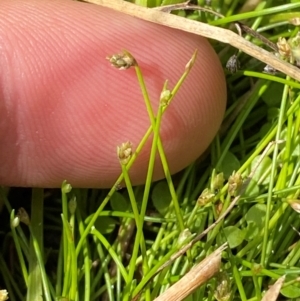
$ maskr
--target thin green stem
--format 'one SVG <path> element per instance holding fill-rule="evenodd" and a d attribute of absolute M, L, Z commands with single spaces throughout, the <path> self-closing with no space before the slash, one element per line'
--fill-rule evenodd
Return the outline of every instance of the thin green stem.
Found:
<path fill-rule="evenodd" d="M 273 154 L 272 166 L 271 173 L 270 181 L 268 190 L 267 207 L 265 221 L 265 223 L 262 249 L 261 258 L 261 264 L 265 266 L 267 265 L 266 258 L 269 233 L 269 226 L 271 214 L 272 198 L 272 193 L 274 185 L 277 166 L 277 159 L 279 148 L 279 144 L 277 143 L 276 142 Z M 276 136 L 276 141 L 279 141 L 281 137 L 282 128 L 284 120 L 284 117 L 286 113 L 286 109 L 287 95 L 289 90 L 289 86 L 285 86 L 281 104 L 280 112 Z"/>
<path fill-rule="evenodd" d="M 15 217 L 14 210 L 11 211 L 10 220 L 12 234 L 14 241 L 20 264 L 23 277 L 25 283 L 28 287 L 28 273 L 25 261 L 21 248 L 20 244 L 19 239 L 16 232 L 15 227 L 13 224 L 15 221 Z"/>
<path fill-rule="evenodd" d="M 91 232 L 102 244 L 107 250 L 113 259 L 120 270 L 126 284 L 130 283 L 129 282 L 129 277 L 127 272 L 122 262 L 119 257 L 119 256 L 112 247 L 104 236 L 95 228 L 93 228 Z"/>

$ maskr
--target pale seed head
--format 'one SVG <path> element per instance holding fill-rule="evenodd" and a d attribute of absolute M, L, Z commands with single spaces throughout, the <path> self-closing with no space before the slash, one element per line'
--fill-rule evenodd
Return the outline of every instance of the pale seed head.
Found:
<path fill-rule="evenodd" d="M 107 56 L 106 58 L 111 64 L 111 65 L 119 70 L 125 70 L 133 66 L 137 65 L 136 61 L 132 55 L 128 52 L 124 50 L 123 53 L 118 54 L 114 54 L 111 56 Z"/>
<path fill-rule="evenodd" d="M 128 141 L 127 142 L 120 144 L 122 145 L 117 147 L 117 152 L 120 162 L 122 165 L 126 165 L 129 161 L 131 157 L 132 153 L 132 143 Z"/>

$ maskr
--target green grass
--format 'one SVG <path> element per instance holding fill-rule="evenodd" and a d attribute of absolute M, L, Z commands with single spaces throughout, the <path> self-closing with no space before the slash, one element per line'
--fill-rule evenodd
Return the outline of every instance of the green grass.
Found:
<path fill-rule="evenodd" d="M 204 284 L 185 300 L 191 301 L 202 300 L 260 300 L 270 285 L 283 275 L 287 276 L 281 292 L 281 298 L 294 299 L 300 298 L 300 285 L 297 278 L 300 272 L 300 248 L 299 235 L 296 230 L 300 227 L 299 211 L 300 167 L 299 129 L 300 123 L 300 103 L 299 84 L 283 74 L 269 75 L 262 72 L 264 64 L 241 53 L 237 53 L 242 68 L 234 74 L 227 72 L 228 96 L 228 105 L 223 125 L 204 159 L 198 161 L 173 178 L 169 174 L 167 162 L 159 134 L 159 128 L 164 112 L 192 67 L 194 57 L 174 88 L 165 85 L 161 105 L 156 116 L 153 112 L 138 62 L 130 68 L 135 68 L 149 117 L 149 128 L 135 153 L 130 154 L 130 145 L 120 146 L 119 155 L 122 172 L 117 183 L 124 179 L 127 188 L 117 192 L 117 184 L 109 190 L 74 189 L 67 183 L 62 183 L 61 191 L 54 190 L 32 189 L 30 205 L 29 196 L 19 199 L 19 189 L 0 189 L 1 197 L 6 205 L 1 214 L 0 289 L 8 289 L 10 300 L 69 300 L 132 300 L 135 296 L 147 301 L 153 300 L 175 283 L 195 265 L 227 241 L 229 246 L 222 254 L 221 273 Z M 239 14 L 240 1 L 212 1 L 212 8 L 227 17 L 218 19 L 208 13 L 190 12 L 186 17 L 220 26 L 229 27 L 232 21 L 240 20 L 274 42 L 280 37 L 296 37 L 299 28 L 288 23 L 288 18 L 297 16 L 298 1 L 284 5 L 279 1 L 261 1 L 255 11 Z M 144 186 L 132 187 L 128 171 L 152 132 L 153 139 L 146 182 Z M 166 180 L 152 183 L 154 157 L 158 152 L 166 175 Z M 228 60 L 237 50 L 216 42 L 212 42 L 224 66 Z M 17 218 L 15 210 L 22 206 L 30 213 L 30 225 L 24 212 Z M 170 262 L 180 249 L 191 245 L 188 250 Z M 205 235 L 199 235 L 210 225 L 212 229 Z M 153 1 L 149 6 L 161 5 L 161 1 Z M 261 45 L 260 41 L 252 40 L 256 44 Z M 160 270 L 165 263 L 171 264 Z M 201 6 L 206 1 L 198 1 Z M 18 227 L 18 219 L 23 223 Z"/>

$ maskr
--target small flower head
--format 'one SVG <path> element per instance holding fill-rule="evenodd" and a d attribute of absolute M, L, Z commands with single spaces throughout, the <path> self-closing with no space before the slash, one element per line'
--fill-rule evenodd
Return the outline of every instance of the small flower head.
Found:
<path fill-rule="evenodd" d="M 71 183 L 70 185 L 66 180 L 64 180 L 61 186 L 62 193 L 66 193 L 65 194 L 69 193 L 72 189 Z"/>
<path fill-rule="evenodd" d="M 128 141 L 126 142 L 121 144 L 121 146 L 117 147 L 117 152 L 120 162 L 122 165 L 126 165 L 129 161 L 131 157 L 132 153 L 132 143 Z"/>
<path fill-rule="evenodd" d="M 209 203 L 212 202 L 215 196 L 216 195 L 209 190 L 211 189 L 206 188 L 206 190 L 205 188 L 199 197 L 197 201 L 197 204 L 201 206 L 204 206 Z"/>
<path fill-rule="evenodd" d="M 300 59 L 300 36 L 299 32 L 296 36 L 290 39 L 289 40 L 288 42 L 291 49 L 292 54 L 292 58 L 294 62 L 295 60 L 298 66 L 299 65 Z"/>
<path fill-rule="evenodd" d="M 167 106 L 169 103 L 172 97 L 172 95 L 171 91 L 167 88 L 168 84 L 168 81 L 166 80 L 163 87 L 162 91 L 160 95 L 160 105 L 163 106 Z"/>
<path fill-rule="evenodd" d="M 180 234 L 178 238 L 177 245 L 179 247 L 183 246 L 192 236 L 192 234 L 189 229 L 184 229 Z"/>
<path fill-rule="evenodd" d="M 185 68 L 185 70 L 189 72 L 192 68 L 195 63 L 197 56 L 197 49 L 193 54 L 193 55 L 192 57 L 186 65 Z"/>
<path fill-rule="evenodd" d="M 18 216 L 16 216 L 11 222 L 11 227 L 14 228 L 18 227 L 20 223 L 20 220 Z"/>
<path fill-rule="evenodd" d="M 170 90 L 163 90 L 161 93 L 160 98 L 160 102 L 162 106 L 164 106 L 168 105 L 170 100 L 172 96 L 172 94 Z"/>
<path fill-rule="evenodd" d="M 0 301 L 4 301 L 10 299 L 8 298 L 8 294 L 7 290 L 0 290 Z"/>
<path fill-rule="evenodd" d="M 292 18 L 289 20 L 289 24 L 290 23 L 295 26 L 300 26 L 300 18 L 298 17 L 294 17 L 296 18 Z"/>
<path fill-rule="evenodd" d="M 123 53 L 119 54 L 115 54 L 111 56 L 108 56 L 107 58 L 113 67 L 114 67 L 120 70 L 125 70 L 133 66 L 136 66 L 137 64 L 137 63 L 133 56 L 128 52 L 124 50 Z"/>
<path fill-rule="evenodd" d="M 217 276 L 216 278 L 217 284 L 214 295 L 217 301 L 226 301 L 230 300 L 231 294 L 231 287 L 230 280 L 226 272 L 220 272 Z"/>
<path fill-rule="evenodd" d="M 243 181 L 242 177 L 240 173 L 233 172 L 233 174 L 229 177 L 228 182 L 228 192 L 231 196 L 235 196 L 239 190 L 243 183 Z"/>
<path fill-rule="evenodd" d="M 30 219 L 28 214 L 25 209 L 21 207 L 18 211 L 18 216 L 19 220 L 28 226 L 29 224 L 30 226 Z"/>
<path fill-rule="evenodd" d="M 291 48 L 289 44 L 285 38 L 279 38 L 277 44 L 279 54 L 285 59 L 289 59 L 291 56 Z"/>
<path fill-rule="evenodd" d="M 212 186 L 212 190 L 215 191 L 213 190 L 218 190 L 222 188 L 224 183 L 224 174 L 222 173 L 220 173 L 218 174 L 213 177 Z"/>

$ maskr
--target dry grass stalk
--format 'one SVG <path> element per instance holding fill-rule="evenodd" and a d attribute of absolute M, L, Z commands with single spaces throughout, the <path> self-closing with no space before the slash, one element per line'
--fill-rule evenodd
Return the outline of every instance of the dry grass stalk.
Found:
<path fill-rule="evenodd" d="M 227 248 L 227 244 L 224 244 L 207 257 L 197 265 L 194 267 L 184 276 L 176 283 L 167 290 L 161 295 L 153 301 L 180 301 L 182 300 L 192 293 L 203 284 L 213 277 L 214 275 L 220 271 L 221 258 L 221 254 L 223 250 Z"/>
<path fill-rule="evenodd" d="M 280 291 L 285 279 L 285 276 L 282 276 L 270 287 L 264 296 L 261 301 L 276 301 L 280 292 Z"/>
<path fill-rule="evenodd" d="M 273 54 L 253 44 L 237 34 L 230 30 L 213 26 L 207 24 L 166 13 L 160 10 L 142 7 L 122 0 L 85 0 L 86 2 L 96 4 L 105 7 L 148 21 L 158 24 L 188 32 L 219 41 L 230 45 L 244 52 L 270 66 L 299 81 L 300 81 L 300 73 L 298 68 L 282 60 Z"/>

